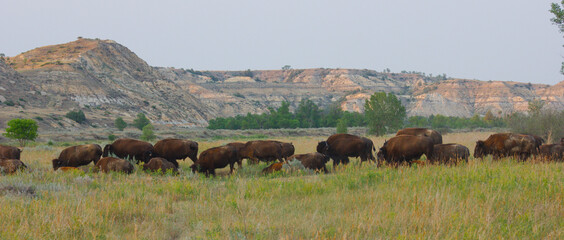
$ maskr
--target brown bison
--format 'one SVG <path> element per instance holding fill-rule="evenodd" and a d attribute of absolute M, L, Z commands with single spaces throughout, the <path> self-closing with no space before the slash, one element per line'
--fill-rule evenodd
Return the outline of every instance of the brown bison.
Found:
<path fill-rule="evenodd" d="M 262 170 L 262 173 L 265 174 L 273 173 L 279 171 L 281 171 L 283 167 L 284 162 L 275 162 Z"/>
<path fill-rule="evenodd" d="M 141 160 L 146 164 L 154 155 L 154 148 L 150 143 L 134 139 L 125 138 L 121 138 L 116 140 L 111 144 L 105 145 L 102 157 L 108 157 L 111 153 L 120 158 L 129 159 L 136 159 L 138 164 Z"/>
<path fill-rule="evenodd" d="M 295 148 L 293 144 L 291 143 L 282 142 L 278 141 L 274 141 L 274 142 L 278 142 L 281 146 L 281 156 L 284 160 L 288 160 L 288 157 L 293 156 L 295 152 Z"/>
<path fill-rule="evenodd" d="M 208 177 L 210 173 L 215 176 L 215 169 L 219 168 L 223 168 L 229 165 L 231 174 L 233 171 L 234 165 L 238 159 L 237 151 L 234 147 L 225 145 L 227 146 L 221 146 L 208 149 L 200 154 L 198 159 L 191 167 L 192 171 L 196 173 L 196 171 L 205 173 Z"/>
<path fill-rule="evenodd" d="M 315 153 L 299 154 L 293 155 L 288 158 L 289 160 L 296 159 L 300 161 L 305 168 L 310 169 L 317 171 L 323 171 L 324 173 L 328 173 L 328 171 L 326 167 L 326 164 L 330 159 L 327 155 L 319 153 Z"/>
<path fill-rule="evenodd" d="M 469 149 L 463 145 L 451 143 L 449 144 L 435 144 L 434 147 L 433 158 L 428 160 L 433 163 L 438 162 L 443 164 L 448 163 L 452 161 L 463 160 L 467 162 L 470 155 Z"/>
<path fill-rule="evenodd" d="M 177 167 L 178 167 L 177 159 L 185 160 L 188 156 L 194 163 L 197 159 L 198 147 L 198 143 L 194 141 L 178 139 L 169 138 L 158 141 L 154 146 L 154 155 L 163 158 L 172 163 Z"/>
<path fill-rule="evenodd" d="M 422 136 L 403 135 L 399 135 L 392 138 L 385 142 L 383 146 L 380 149 L 377 155 L 379 161 L 385 160 L 386 162 L 391 163 L 396 167 L 400 164 L 404 162 L 411 164 L 412 160 L 418 160 L 424 153 L 428 159 L 433 159 L 434 143 L 432 139 L 428 137 Z"/>
<path fill-rule="evenodd" d="M 243 149 L 245 145 L 245 143 L 239 142 L 234 142 L 226 144 L 226 146 L 230 146 L 235 148 L 237 152 L 237 157 L 238 159 L 237 163 L 239 168 L 243 167 L 242 166 L 242 162 L 243 158 L 241 155 L 241 149 Z"/>
<path fill-rule="evenodd" d="M 57 159 L 52 160 L 53 169 L 56 170 L 60 167 L 77 167 L 87 165 L 91 162 L 95 162 L 93 163 L 96 164 L 103 152 L 101 148 L 98 144 L 87 144 L 83 145 L 73 146 L 66 148 L 62 151 Z"/>
<path fill-rule="evenodd" d="M 430 137 L 433 141 L 434 144 L 442 144 L 442 135 L 438 132 L 434 130 L 425 128 L 406 128 L 399 130 L 396 134 L 396 136 L 402 135 L 423 136 Z"/>
<path fill-rule="evenodd" d="M 27 168 L 27 167 L 23 162 L 18 159 L 8 159 L 2 158 L 4 159 L 0 159 L 0 172 L 7 174 L 12 174 L 19 170 L 23 170 Z"/>
<path fill-rule="evenodd" d="M 541 145 L 539 149 L 539 154 L 540 156 L 551 160 L 558 161 L 564 161 L 564 144 L 557 143 L 559 144 L 549 144 Z"/>
<path fill-rule="evenodd" d="M 263 161 L 267 162 L 279 160 L 282 163 L 282 146 L 277 141 L 263 140 L 258 140 L 256 141 L 251 141 L 247 142 L 243 148 L 239 151 L 239 157 L 248 159 L 254 163 L 258 163 L 259 161 Z"/>
<path fill-rule="evenodd" d="M 349 163 L 349 157 L 360 157 L 361 163 L 369 159 L 375 161 L 374 155 L 372 154 L 372 150 L 375 150 L 373 143 L 370 139 L 357 136 L 349 134 L 334 134 L 325 141 L 319 142 L 316 149 L 318 153 L 321 153 L 326 155 L 333 159 L 333 165 L 336 166 L 340 163 L 347 164 Z"/>
<path fill-rule="evenodd" d="M 105 173 L 107 173 L 111 171 L 120 172 L 126 173 L 129 174 L 133 173 L 134 169 L 134 167 L 128 160 L 112 157 L 105 157 L 98 160 L 98 161 L 95 165 L 96 169 Z"/>
<path fill-rule="evenodd" d="M 170 171 L 175 174 L 178 174 L 178 168 L 172 163 L 163 158 L 159 157 L 157 157 L 149 160 L 149 162 L 145 164 L 143 164 L 142 169 L 145 171 L 157 172 L 160 170 L 161 173 L 166 173 Z"/>
<path fill-rule="evenodd" d="M 20 157 L 22 150 L 16 147 L 1 145 L 0 146 L 0 158 L 13 159 L 20 159 Z"/>
<path fill-rule="evenodd" d="M 474 153 L 474 158 L 482 158 L 488 155 L 493 155 L 493 159 L 498 159 L 504 157 L 513 156 L 517 157 L 521 160 L 526 160 L 531 154 L 535 154 L 537 152 L 536 147 L 536 142 L 533 136 L 527 135 L 518 134 L 510 133 L 498 133 L 490 135 L 485 141 L 477 141 Z"/>

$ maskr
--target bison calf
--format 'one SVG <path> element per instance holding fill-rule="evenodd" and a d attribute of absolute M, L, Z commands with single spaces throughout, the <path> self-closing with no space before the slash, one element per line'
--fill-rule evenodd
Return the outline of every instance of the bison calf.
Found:
<path fill-rule="evenodd" d="M 551 160 L 558 161 L 564 161 L 564 144 L 544 144 L 546 145 L 541 145 L 539 148 L 539 152 L 540 156 Z"/>
<path fill-rule="evenodd" d="M 27 168 L 27 167 L 23 162 L 18 159 L 0 159 L 0 171 L 6 174 L 12 174 L 14 173 L 18 170 L 22 170 Z"/>
<path fill-rule="evenodd" d="M 451 143 L 452 144 L 435 144 L 433 152 L 433 158 L 429 159 L 431 163 L 439 163 L 444 164 L 448 163 L 452 161 L 456 161 L 460 159 L 467 162 L 470 155 L 469 149 L 463 145 Z"/>
<path fill-rule="evenodd" d="M 155 172 L 161 171 L 161 173 L 166 173 L 170 171 L 175 174 L 178 174 L 178 170 L 176 166 L 172 163 L 163 158 L 157 157 L 158 158 L 153 158 L 149 160 L 149 162 L 143 165 L 142 168 L 144 171 L 148 171 Z"/>
<path fill-rule="evenodd" d="M 285 164 L 281 162 L 277 162 L 270 165 L 262 170 L 262 173 L 265 174 L 273 173 L 279 171 L 283 168 L 283 164 Z"/>
<path fill-rule="evenodd" d="M 293 155 L 288 158 L 289 160 L 296 159 L 300 161 L 305 168 L 310 169 L 317 171 L 323 171 L 324 173 L 328 173 L 328 171 L 326 167 L 326 163 L 331 159 L 328 156 L 320 153 L 308 153 L 306 154 L 299 154 Z"/>
<path fill-rule="evenodd" d="M 130 162 L 126 160 L 113 157 L 104 157 L 97 162 L 95 166 L 98 170 L 107 173 L 111 171 L 119 172 L 123 172 L 129 174 L 133 173 L 134 167 Z"/>

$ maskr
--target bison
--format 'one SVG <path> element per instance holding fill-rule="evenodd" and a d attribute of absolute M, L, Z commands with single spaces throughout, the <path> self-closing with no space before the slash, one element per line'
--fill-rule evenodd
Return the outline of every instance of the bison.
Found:
<path fill-rule="evenodd" d="M 229 165 L 231 174 L 233 171 L 234 164 L 238 161 L 238 157 L 236 149 L 234 147 L 225 145 L 227 146 L 221 146 L 208 149 L 200 154 L 198 159 L 191 167 L 192 171 L 196 173 L 196 171 L 205 173 L 208 177 L 210 173 L 215 176 L 215 169 L 219 168 L 223 168 Z"/>
<path fill-rule="evenodd" d="M 319 142 L 316 149 L 318 153 L 324 154 L 328 156 L 333 160 L 333 164 L 335 168 L 339 163 L 348 164 L 349 162 L 349 157 L 360 157 L 361 163 L 369 159 L 375 161 L 375 159 L 372 153 L 372 150 L 375 150 L 373 143 L 370 139 L 357 136 L 349 134 L 334 134 L 325 141 Z"/>
<path fill-rule="evenodd" d="M 281 171 L 283 167 L 284 162 L 275 162 L 262 170 L 262 173 L 265 174 L 273 173 L 279 171 Z"/>
<path fill-rule="evenodd" d="M 549 144 L 541 145 L 539 149 L 539 155 L 542 157 L 556 161 L 564 161 L 564 144 Z"/>
<path fill-rule="evenodd" d="M 77 167 L 87 165 L 91 162 L 95 162 L 93 163 L 96 164 L 103 152 L 101 147 L 97 144 L 87 144 L 81 145 L 73 146 L 66 148 L 60 153 L 58 158 L 52 160 L 53 169 L 56 171 L 59 167 Z"/>
<path fill-rule="evenodd" d="M 482 158 L 488 155 L 493 155 L 493 159 L 499 159 L 503 157 L 512 156 L 516 156 L 521 160 L 525 160 L 532 154 L 537 153 L 536 146 L 536 142 L 533 136 L 527 135 L 518 134 L 510 133 L 498 133 L 490 135 L 484 142 L 480 140 L 476 142 L 476 146 L 474 152 L 474 158 Z"/>
<path fill-rule="evenodd" d="M 429 161 L 433 163 L 437 162 L 445 164 L 451 161 L 456 161 L 460 159 L 467 162 L 470 155 L 469 149 L 463 145 L 452 143 L 448 144 L 434 144 L 433 158 Z"/>
<path fill-rule="evenodd" d="M 279 143 L 281 146 L 281 156 L 284 160 L 288 160 L 288 157 L 293 156 L 295 152 L 295 148 L 293 144 L 284 142 L 274 141 L 275 142 Z"/>
<path fill-rule="evenodd" d="M 400 135 L 392 138 L 385 142 L 377 154 L 379 162 L 385 160 L 385 161 L 392 164 L 397 167 L 400 163 L 406 162 L 410 165 L 412 160 L 418 160 L 424 153 L 428 159 L 433 159 L 434 157 L 433 153 L 434 149 L 434 142 L 431 138 L 423 136 Z"/>
<path fill-rule="evenodd" d="M 111 144 L 105 145 L 102 157 L 108 157 L 110 153 L 120 158 L 133 159 L 137 160 L 137 163 L 142 160 L 146 164 L 154 155 L 154 148 L 150 143 L 138 140 L 126 138 L 121 138 L 116 140 Z"/>
<path fill-rule="evenodd" d="M 7 174 L 12 174 L 16 172 L 18 170 L 23 170 L 27 168 L 27 167 L 23 162 L 18 159 L 10 159 L 2 158 L 4 159 L 0 159 L 0 172 Z"/>
<path fill-rule="evenodd" d="M 128 160 L 112 157 L 105 157 L 98 160 L 98 161 L 95 165 L 96 169 L 105 173 L 107 173 L 111 171 L 120 172 L 126 173 L 129 174 L 133 173 L 134 169 L 134 166 Z"/>
<path fill-rule="evenodd" d="M 396 134 L 396 136 L 405 135 L 419 136 L 423 136 L 430 137 L 433 141 L 434 144 L 442 144 L 442 135 L 438 132 L 434 130 L 425 128 L 407 128 L 399 130 Z"/>
<path fill-rule="evenodd" d="M 239 151 L 239 157 L 244 158 L 248 158 L 252 162 L 257 163 L 260 161 L 258 160 L 267 162 L 279 160 L 282 163 L 282 146 L 277 141 L 263 140 L 258 140 L 256 141 L 251 141 L 247 142 L 243 148 Z"/>
<path fill-rule="evenodd" d="M 20 157 L 22 150 L 16 147 L 1 145 L 0 146 L 0 158 L 11 159 L 20 159 Z"/>
<path fill-rule="evenodd" d="M 328 173 L 328 171 L 326 167 L 326 163 L 330 160 L 329 156 L 319 153 L 315 152 L 317 153 L 298 154 L 290 156 L 288 159 L 296 159 L 300 161 L 305 168 L 311 169 L 317 171 L 323 171 L 324 173 Z"/>
<path fill-rule="evenodd" d="M 175 174 L 178 174 L 178 168 L 172 163 L 163 158 L 159 157 L 157 157 L 149 160 L 148 164 L 143 164 L 142 169 L 145 171 L 158 172 L 160 169 L 161 173 L 164 173 L 170 171 Z"/>
<path fill-rule="evenodd" d="M 237 163 L 239 168 L 243 167 L 242 166 L 242 162 L 243 158 L 241 155 L 241 149 L 243 149 L 245 145 L 245 143 L 239 142 L 231 142 L 233 143 L 229 143 L 225 145 L 230 146 L 235 148 L 237 152 L 237 157 L 238 159 Z"/>
<path fill-rule="evenodd" d="M 180 159 L 185 160 L 188 156 L 194 163 L 197 159 L 198 147 L 198 143 L 194 141 L 180 139 L 168 138 L 158 141 L 154 146 L 154 155 L 163 158 L 172 163 L 178 168 L 178 164 L 177 160 Z"/>

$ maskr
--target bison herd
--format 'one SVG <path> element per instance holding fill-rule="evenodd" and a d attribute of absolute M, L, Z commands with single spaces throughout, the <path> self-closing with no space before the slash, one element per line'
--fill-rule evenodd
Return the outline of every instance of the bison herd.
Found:
<path fill-rule="evenodd" d="M 349 134 L 335 134 L 317 144 L 316 152 L 303 154 L 295 154 L 295 149 L 292 143 L 269 140 L 261 140 L 229 143 L 225 145 L 210 148 L 198 154 L 198 143 L 194 141 L 170 138 L 161 140 L 154 144 L 134 139 L 121 138 L 103 147 L 96 144 L 87 144 L 68 147 L 62 151 L 57 158 L 52 160 L 53 169 L 64 171 L 93 163 L 96 171 L 106 172 L 113 171 L 131 173 L 135 170 L 133 163 L 143 163 L 141 169 L 145 171 L 178 173 L 178 160 L 192 159 L 193 163 L 190 167 L 193 172 L 199 172 L 215 176 L 215 170 L 229 166 L 232 174 L 235 163 L 241 168 L 243 159 L 248 159 L 249 164 L 255 164 L 261 161 L 267 162 L 278 161 L 264 169 L 264 174 L 281 170 L 284 164 L 291 160 L 297 160 L 307 169 L 327 173 L 326 163 L 332 158 L 334 168 L 341 164 L 348 165 L 350 157 L 360 157 L 360 162 L 371 161 L 380 166 L 386 163 L 396 167 L 402 164 L 410 164 L 424 155 L 431 164 L 446 164 L 469 160 L 470 152 L 467 147 L 454 143 L 443 144 L 441 134 L 435 130 L 423 128 L 406 128 L 398 131 L 396 135 L 385 142 L 378 150 L 376 159 L 372 152 L 377 150 L 370 139 Z M 534 155 L 562 162 L 564 155 L 564 138 L 557 144 L 543 144 L 543 138 L 532 135 L 509 133 L 497 133 L 491 135 L 485 140 L 476 141 L 474 158 L 482 158 L 490 154 L 495 159 L 512 156 L 523 161 Z M 18 170 L 28 168 L 20 159 L 21 150 L 14 147 L 0 145 L 0 169 L 5 173 L 13 173 Z"/>

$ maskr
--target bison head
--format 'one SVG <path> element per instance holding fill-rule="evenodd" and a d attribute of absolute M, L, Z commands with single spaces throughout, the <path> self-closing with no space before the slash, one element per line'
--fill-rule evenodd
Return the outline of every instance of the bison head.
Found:
<path fill-rule="evenodd" d="M 325 141 L 321 141 L 323 142 L 319 142 L 317 146 L 317 152 L 320 153 L 327 155 L 329 151 L 330 148 L 327 142 Z"/>
<path fill-rule="evenodd" d="M 53 169 L 56 171 L 58 168 L 63 166 L 63 161 L 62 161 L 58 159 L 53 159 L 52 161 Z"/>
<path fill-rule="evenodd" d="M 384 161 L 387 155 L 387 151 L 385 146 L 384 146 L 380 148 L 377 154 L 377 157 L 378 161 Z"/>
<path fill-rule="evenodd" d="M 102 157 L 108 157 L 109 153 L 112 151 L 111 146 L 111 144 L 107 144 L 106 146 L 105 144 L 105 148 L 104 146 Z"/>
<path fill-rule="evenodd" d="M 485 150 L 485 146 L 484 141 L 480 141 L 480 140 L 476 142 L 476 145 L 474 153 L 474 158 L 481 158 L 486 154 Z"/>

